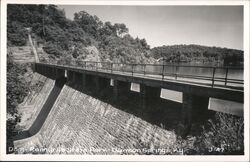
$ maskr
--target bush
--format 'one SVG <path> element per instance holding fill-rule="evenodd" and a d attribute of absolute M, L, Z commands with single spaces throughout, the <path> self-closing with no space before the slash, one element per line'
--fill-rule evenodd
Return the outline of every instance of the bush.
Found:
<path fill-rule="evenodd" d="M 26 45 L 28 36 L 27 31 L 23 26 L 16 22 L 13 22 L 8 24 L 7 33 L 7 38 L 8 42 L 12 45 L 18 46 L 22 46 Z"/>
<path fill-rule="evenodd" d="M 12 145 L 12 139 L 16 134 L 16 130 L 15 126 L 19 119 L 19 117 L 17 113 L 17 105 L 21 103 L 28 92 L 28 88 L 27 83 L 23 77 L 23 76 L 26 71 L 26 66 L 24 65 L 17 64 L 12 61 L 12 53 L 8 51 L 7 58 L 7 115 L 8 113 L 7 120 L 7 153 L 8 151 L 8 147 Z"/>
<path fill-rule="evenodd" d="M 207 124 L 206 129 L 204 126 L 202 134 L 199 138 L 198 136 L 196 143 L 195 141 L 196 149 L 197 151 L 206 154 L 243 154 L 244 152 L 244 121 L 242 117 L 239 117 L 228 114 L 217 112 L 214 119 L 212 120 L 210 119 Z"/>
<path fill-rule="evenodd" d="M 47 53 L 56 57 L 59 57 L 63 55 L 63 50 L 59 49 L 61 48 L 59 47 L 54 44 L 50 42 L 47 42 L 43 48 L 43 50 Z"/>

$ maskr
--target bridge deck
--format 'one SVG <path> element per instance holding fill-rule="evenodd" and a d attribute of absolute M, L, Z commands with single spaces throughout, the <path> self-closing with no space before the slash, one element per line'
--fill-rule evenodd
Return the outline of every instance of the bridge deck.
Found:
<path fill-rule="evenodd" d="M 95 75 L 102 77 L 111 78 L 123 81 L 133 82 L 143 84 L 150 86 L 164 88 L 172 90 L 179 91 L 185 93 L 189 93 L 206 96 L 230 100 L 235 101 L 243 102 L 244 92 L 243 83 L 239 82 L 228 81 L 225 86 L 225 78 L 221 79 L 211 78 L 194 77 L 178 75 L 177 76 L 173 75 L 163 75 L 155 74 L 144 72 L 137 72 L 123 71 L 111 69 L 107 69 L 92 67 L 85 67 L 74 65 L 60 65 L 56 64 L 36 63 L 36 65 L 40 65 L 43 67 L 49 67 L 75 72 L 88 74 Z"/>
<path fill-rule="evenodd" d="M 67 65 L 49 64 L 51 65 L 64 67 L 71 68 L 75 68 L 81 70 L 97 71 L 99 72 L 117 74 L 121 75 L 139 77 L 144 78 L 148 78 L 157 80 L 168 81 L 172 81 L 182 83 L 205 86 L 217 88 L 230 89 L 234 89 L 243 90 L 243 80 L 237 79 L 231 79 L 219 77 L 211 77 L 196 75 L 184 75 L 172 73 L 156 74 L 146 71 L 133 71 L 135 72 L 120 69 L 118 70 L 114 69 L 102 68 L 98 68 L 98 66 L 94 66 L 86 67 L 74 65 Z M 190 66 L 192 67 L 196 67 L 201 68 L 201 66 Z M 208 67 L 203 67 L 206 68 Z"/>

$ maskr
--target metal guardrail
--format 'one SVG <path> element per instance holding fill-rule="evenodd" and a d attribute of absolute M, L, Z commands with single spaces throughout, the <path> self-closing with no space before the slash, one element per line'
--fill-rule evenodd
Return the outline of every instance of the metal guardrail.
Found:
<path fill-rule="evenodd" d="M 120 72 L 125 73 L 132 76 L 139 75 L 146 77 L 156 77 L 161 80 L 168 79 L 172 79 L 177 80 L 182 79 L 193 80 L 204 81 L 210 81 L 210 85 L 213 87 L 216 85 L 218 85 L 226 87 L 230 84 L 235 84 L 240 86 L 238 87 L 243 87 L 244 82 L 243 77 L 243 67 L 225 67 L 203 66 L 177 65 L 175 64 L 142 64 L 120 63 L 105 62 L 85 61 L 74 61 L 67 64 L 53 64 L 51 65 L 69 66 L 81 68 L 88 70 L 106 72 L 111 73 Z M 43 64 L 48 64 L 47 62 Z"/>

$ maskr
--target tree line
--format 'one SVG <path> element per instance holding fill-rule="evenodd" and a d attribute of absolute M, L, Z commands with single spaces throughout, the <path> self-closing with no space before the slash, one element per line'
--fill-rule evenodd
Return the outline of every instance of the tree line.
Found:
<path fill-rule="evenodd" d="M 152 54 L 154 58 L 158 59 L 162 58 L 163 59 L 167 62 L 172 62 L 176 63 L 183 62 L 191 62 L 195 63 L 196 62 L 201 64 L 208 63 L 218 62 L 224 65 L 225 66 L 233 66 L 237 65 L 238 66 L 243 65 L 244 58 L 243 57 L 243 51 L 239 50 L 225 48 L 215 47 L 211 47 L 196 45 L 174 45 L 170 46 L 166 46 L 156 47 L 151 50 L 151 54 Z"/>

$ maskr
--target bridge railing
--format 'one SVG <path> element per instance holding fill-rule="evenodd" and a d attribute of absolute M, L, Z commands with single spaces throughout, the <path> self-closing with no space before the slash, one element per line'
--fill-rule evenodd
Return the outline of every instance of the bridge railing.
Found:
<path fill-rule="evenodd" d="M 56 64 L 63 66 L 71 66 L 88 70 L 105 72 L 112 73 L 120 73 L 126 75 L 149 77 L 165 80 L 168 79 L 172 79 L 181 81 L 192 82 L 203 84 L 207 84 L 212 86 L 224 86 L 243 87 L 244 82 L 243 73 L 243 67 L 225 67 L 203 66 L 177 65 L 175 64 L 138 64 L 118 63 L 106 62 L 84 61 L 73 61 L 66 65 L 60 64 Z"/>

